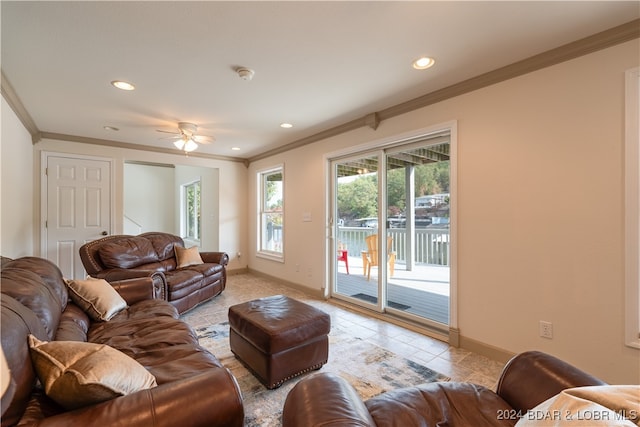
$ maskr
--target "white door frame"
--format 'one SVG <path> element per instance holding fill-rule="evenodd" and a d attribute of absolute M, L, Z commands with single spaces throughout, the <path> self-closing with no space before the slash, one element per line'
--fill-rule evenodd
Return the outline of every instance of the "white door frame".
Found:
<path fill-rule="evenodd" d="M 105 157 L 81 155 L 80 154 L 46 151 L 42 151 L 40 158 L 40 216 L 39 220 L 40 224 L 40 257 L 46 258 L 47 254 L 47 227 L 46 227 L 48 203 L 47 184 L 48 177 L 46 171 L 49 157 L 63 157 L 81 160 L 90 160 L 103 161 L 109 163 L 110 179 L 109 212 L 110 210 L 110 233 L 115 233 L 115 188 L 114 159 Z"/>
<path fill-rule="evenodd" d="M 450 175 L 450 191 L 451 195 L 450 216 L 451 221 L 450 236 L 451 245 L 450 262 L 450 296 L 449 343 L 455 346 L 459 346 L 458 303 L 458 258 L 457 254 L 458 242 L 458 217 L 457 213 L 458 199 L 458 184 L 457 180 L 458 172 L 458 150 L 457 119 L 396 135 L 390 136 L 337 150 L 323 155 L 325 186 L 325 223 L 327 228 L 325 243 L 325 272 L 323 293 L 326 298 L 332 297 L 332 279 L 336 265 L 335 256 L 333 205 L 332 199 L 333 193 L 333 172 L 331 166 L 334 159 L 371 150 L 382 150 L 413 138 L 446 129 L 450 130 L 450 148 L 451 152 Z"/>

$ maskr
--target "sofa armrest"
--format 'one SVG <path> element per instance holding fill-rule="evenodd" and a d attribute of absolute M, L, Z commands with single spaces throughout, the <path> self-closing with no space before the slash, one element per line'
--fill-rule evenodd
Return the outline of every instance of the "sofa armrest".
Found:
<path fill-rule="evenodd" d="M 216 368 L 194 377 L 162 385 L 125 396 L 120 397 L 95 405 L 67 412 L 39 420 L 38 427 L 65 427 L 74 425 L 88 427 L 120 426 L 135 427 L 165 427 L 184 426 L 203 427 L 220 426 L 243 427 L 244 413 L 241 395 L 236 381 L 228 370 L 223 368 Z"/>
<path fill-rule="evenodd" d="M 158 299 L 165 300 L 165 283 L 157 274 L 149 277 L 136 278 L 109 282 L 114 289 L 124 298 L 128 305 L 129 305 L 146 300 L 153 299 Z"/>
<path fill-rule="evenodd" d="M 523 413 L 561 392 L 564 389 L 583 386 L 602 385 L 606 383 L 556 357 L 537 351 L 529 351 L 516 356 L 509 361 L 504 368 L 498 383 L 496 392 L 518 412 Z"/>
<path fill-rule="evenodd" d="M 332 373 L 319 373 L 305 378 L 298 382 L 288 394 L 283 408 L 282 421 L 283 427 L 294 427 L 303 426 L 307 427 L 336 425 L 343 426 L 371 426 L 375 427 L 375 423 L 371 417 L 365 405 L 353 387 L 344 379 Z"/>
<path fill-rule="evenodd" d="M 229 263 L 229 255 L 225 252 L 200 252 L 200 256 L 205 263 L 216 263 L 225 266 Z"/>
<path fill-rule="evenodd" d="M 110 269 L 104 270 L 95 274 L 94 277 L 104 279 L 110 282 L 129 279 L 138 278 L 151 277 L 155 275 L 163 276 L 163 273 L 158 271 L 152 270 L 126 269 L 119 268 Z"/>

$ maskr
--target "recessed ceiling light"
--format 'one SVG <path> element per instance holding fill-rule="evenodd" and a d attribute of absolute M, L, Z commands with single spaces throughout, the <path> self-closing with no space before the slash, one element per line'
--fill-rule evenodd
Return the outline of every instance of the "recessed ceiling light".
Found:
<path fill-rule="evenodd" d="M 131 91 L 135 89 L 134 85 L 128 82 L 124 81 L 119 81 L 115 80 L 117 81 L 112 81 L 111 84 L 115 87 L 122 90 Z"/>
<path fill-rule="evenodd" d="M 288 129 L 293 127 L 293 124 L 289 123 L 281 123 L 280 126 L 282 128 Z"/>
<path fill-rule="evenodd" d="M 231 149 L 234 151 L 240 151 L 240 148 L 238 147 L 232 147 Z"/>
<path fill-rule="evenodd" d="M 429 57 L 424 56 L 415 60 L 412 65 L 415 69 L 421 70 L 426 69 L 431 67 L 435 64 L 435 60 L 434 59 Z"/>
<path fill-rule="evenodd" d="M 103 129 L 109 131 L 119 131 L 119 128 L 111 126 L 103 126 Z"/>

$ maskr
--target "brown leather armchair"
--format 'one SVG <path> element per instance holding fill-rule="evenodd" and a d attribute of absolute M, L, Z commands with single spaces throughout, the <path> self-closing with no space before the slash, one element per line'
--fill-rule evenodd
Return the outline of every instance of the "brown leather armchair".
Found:
<path fill-rule="evenodd" d="M 230 259 L 225 252 L 200 252 L 203 264 L 194 265 L 178 268 L 174 246 L 184 247 L 184 241 L 178 236 L 161 232 L 148 232 L 137 236 L 123 235 L 113 235 L 86 243 L 79 250 L 80 257 L 87 272 L 90 276 L 104 279 L 110 281 L 149 276 L 158 276 L 164 281 L 166 290 L 164 298 L 176 307 L 180 314 L 220 294 L 226 286 L 226 267 Z"/>
<path fill-rule="evenodd" d="M 350 384 L 336 374 L 322 373 L 301 380 L 288 394 L 283 411 L 283 427 L 303 426 L 308 427 L 333 425 L 382 427 L 393 426 L 403 427 L 418 426 L 514 426 L 520 417 L 540 403 L 568 388 L 595 385 L 606 385 L 602 381 L 550 355 L 532 350 L 516 356 L 503 368 L 496 392 L 475 384 L 456 382 L 434 382 L 387 392 L 363 402 Z"/>
<path fill-rule="evenodd" d="M 58 268 L 48 260 L 32 257 L 13 260 L 2 259 L 1 328 L 2 350 L 6 357 L 10 371 L 10 385 L 2 397 L 2 427 L 15 426 L 110 426 L 123 425 L 136 427 L 161 426 L 243 426 L 244 414 L 241 394 L 236 380 L 215 356 L 200 346 L 192 329 L 179 318 L 175 307 L 162 299 L 156 299 L 157 277 L 130 278 L 113 284 L 127 303 L 127 307 L 107 321 L 95 321 L 69 299 L 68 289 Z M 156 378 L 157 386 L 74 409 L 65 409 L 39 386 L 28 342 L 29 335 L 46 342 L 86 342 L 107 345 L 131 357 Z"/>

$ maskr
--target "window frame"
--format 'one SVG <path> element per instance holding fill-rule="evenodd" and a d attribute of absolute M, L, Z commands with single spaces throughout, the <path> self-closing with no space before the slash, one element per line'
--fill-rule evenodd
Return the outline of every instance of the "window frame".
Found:
<path fill-rule="evenodd" d="M 202 235 L 202 183 L 200 178 L 181 185 L 181 193 L 182 197 L 181 210 L 181 233 L 184 240 L 198 244 L 200 246 Z M 198 186 L 198 198 L 195 200 L 197 205 L 193 211 L 198 213 L 195 217 L 196 223 L 195 227 L 197 234 L 196 236 L 189 235 L 190 226 L 189 222 L 191 218 L 188 193 L 190 188 L 194 188 Z"/>
<path fill-rule="evenodd" d="M 285 172 L 283 163 L 270 168 L 261 170 L 257 172 L 258 199 L 257 220 L 257 256 L 279 262 L 284 262 L 284 255 L 285 251 L 284 244 L 285 204 Z M 281 176 L 281 197 L 278 208 L 274 209 L 268 206 L 267 193 L 267 189 L 268 177 L 280 174 Z M 264 228 L 268 227 L 267 216 L 275 215 L 280 217 L 280 244 L 279 248 L 269 248 L 265 238 L 269 232 Z"/>
<path fill-rule="evenodd" d="M 625 238 L 625 344 L 630 347 L 640 349 L 640 273 L 639 269 L 640 259 L 640 117 L 640 67 L 625 71 L 625 200 L 624 204 L 625 222 L 624 234 Z"/>

